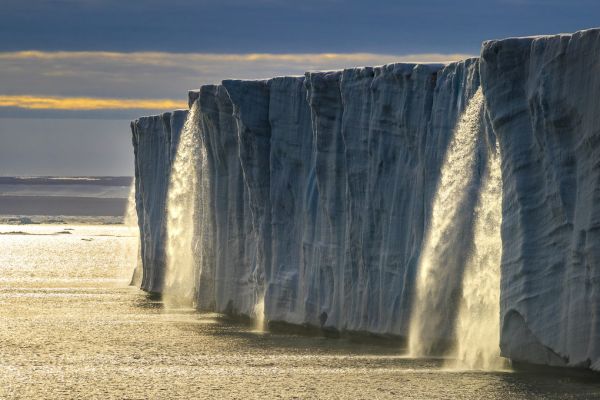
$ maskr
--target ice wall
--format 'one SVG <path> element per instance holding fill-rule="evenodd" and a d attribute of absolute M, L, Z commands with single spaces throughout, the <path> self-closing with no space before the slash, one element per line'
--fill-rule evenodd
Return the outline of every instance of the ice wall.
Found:
<path fill-rule="evenodd" d="M 201 129 L 208 147 L 208 164 L 212 178 L 209 181 L 214 219 L 213 223 L 214 253 L 214 262 L 203 265 L 201 278 L 198 286 L 199 304 L 201 309 L 249 315 L 253 307 L 253 295 L 256 284 L 252 283 L 253 275 L 254 255 L 251 251 L 253 240 L 251 214 L 249 206 L 249 192 L 245 182 L 242 167 L 240 162 L 237 123 L 233 115 L 233 105 L 224 86 L 220 85 L 208 85 L 201 88 L 199 92 L 190 92 L 190 101 L 198 100 L 201 117 Z"/>
<path fill-rule="evenodd" d="M 239 161 L 242 168 L 248 203 L 250 232 L 245 235 L 245 256 L 248 262 L 249 284 L 245 289 L 249 291 L 244 297 L 244 306 L 234 311 L 254 317 L 255 306 L 262 298 L 264 293 L 265 273 L 270 272 L 271 260 L 271 217 L 270 194 L 270 146 L 271 130 L 269 122 L 269 82 L 263 81 L 240 81 L 229 80 L 222 83 L 228 93 L 233 105 L 233 114 L 236 124 L 237 132 Z"/>
<path fill-rule="evenodd" d="M 473 60 L 446 67 L 435 65 L 394 64 L 381 67 L 344 70 L 340 72 L 308 74 L 306 83 L 313 124 L 316 190 L 315 249 L 308 276 L 319 280 L 309 287 L 308 297 L 313 303 L 307 313 L 310 323 L 317 322 L 327 328 L 406 336 L 410 315 L 416 269 L 433 190 L 426 176 L 433 180 L 433 188 L 439 174 L 445 147 L 460 110 L 444 103 L 442 108 L 435 110 L 436 96 L 448 95 L 442 87 L 453 89 L 453 96 L 463 96 L 463 87 L 478 83 L 470 80 L 468 70 L 473 67 Z M 433 128 L 431 122 L 434 114 L 440 124 Z M 438 142 L 434 147 L 430 141 Z"/>
<path fill-rule="evenodd" d="M 256 303 L 264 298 L 265 319 L 340 331 L 358 331 L 406 337 L 418 258 L 443 157 L 456 121 L 479 85 L 477 59 L 446 65 L 396 64 L 331 72 L 308 73 L 303 77 L 284 77 L 263 81 L 224 81 L 222 85 L 209 85 L 189 93 L 190 103 L 198 102 L 200 130 L 207 150 L 212 234 L 212 257 L 201 258 L 197 305 L 203 309 L 254 316 Z M 148 280 L 162 280 L 161 249 L 155 248 L 155 253 L 146 260 Z M 146 247 L 153 247 L 165 239 L 153 231 L 165 224 L 158 212 L 153 226 L 140 225 L 146 232 Z M 166 176 L 146 167 L 147 179 L 157 186 L 147 190 L 164 196 Z M 164 132 L 150 127 L 144 133 L 167 146 Z M 154 207 L 163 207 L 165 200 L 152 202 Z M 160 147 L 150 143 L 153 152 Z"/>
<path fill-rule="evenodd" d="M 283 77 L 270 80 L 269 122 L 271 131 L 270 154 L 270 186 L 279 190 L 270 190 L 271 218 L 271 267 L 266 271 L 269 278 L 265 294 L 265 313 L 273 320 L 301 324 L 307 321 L 307 302 L 313 302 L 306 292 L 312 277 L 315 220 L 317 219 L 316 186 L 314 167 L 313 137 L 309 105 L 306 100 L 307 93 L 304 83 L 304 77 Z M 313 311 L 313 322 L 317 320 Z"/>
<path fill-rule="evenodd" d="M 569 35 L 511 39 L 485 42 L 482 49 L 481 67 L 482 83 L 490 116 L 501 147 L 503 183 L 501 314 L 501 347 L 503 355 L 515 360 L 542 364 L 590 367 L 600 371 L 600 96 L 600 30 L 588 30 Z"/>

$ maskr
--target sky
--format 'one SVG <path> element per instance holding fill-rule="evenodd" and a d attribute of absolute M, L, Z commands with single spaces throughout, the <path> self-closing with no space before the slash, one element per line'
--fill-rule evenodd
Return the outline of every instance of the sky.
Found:
<path fill-rule="evenodd" d="M 155 114 L 186 106 L 187 90 L 228 78 L 266 78 L 283 75 L 297 75 L 307 71 L 401 62 L 447 62 L 478 55 L 482 40 L 573 31 L 600 26 L 600 2 L 596 0 L 411 0 L 407 1 L 307 0 L 0 0 L 0 175 L 133 175 L 133 159 L 129 121 L 141 115 Z"/>

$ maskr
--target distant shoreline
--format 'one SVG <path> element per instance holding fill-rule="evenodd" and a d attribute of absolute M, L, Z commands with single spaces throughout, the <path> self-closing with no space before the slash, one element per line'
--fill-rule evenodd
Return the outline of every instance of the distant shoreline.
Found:
<path fill-rule="evenodd" d="M 125 215 L 128 200 L 124 198 L 71 197 L 63 196 L 0 196 L 0 214 L 5 215 L 36 215 L 57 216 L 61 215 L 76 216 L 121 216 Z"/>
<path fill-rule="evenodd" d="M 88 185 L 111 186 L 129 186 L 133 183 L 134 177 L 130 176 L 72 176 L 68 177 L 58 176 L 0 176 L 0 185 L 4 185 L 8 184 L 13 185 L 80 185 L 84 184 Z"/>
<path fill-rule="evenodd" d="M 121 217 L 125 216 L 130 190 L 135 178 L 128 176 L 0 176 L 0 216 L 41 216 L 54 217 L 58 216 L 85 217 Z"/>

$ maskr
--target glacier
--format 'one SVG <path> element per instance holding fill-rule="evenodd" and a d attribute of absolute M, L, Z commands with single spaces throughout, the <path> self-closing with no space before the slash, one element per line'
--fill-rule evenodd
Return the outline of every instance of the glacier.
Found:
<path fill-rule="evenodd" d="M 600 30 L 587 30 L 575 34 L 486 41 L 479 57 L 448 64 L 394 64 L 258 80 L 228 80 L 188 92 L 189 104 L 197 107 L 196 122 L 206 159 L 201 168 L 206 182 L 201 201 L 210 212 L 200 221 L 189 221 L 204 233 L 194 279 L 196 308 L 252 318 L 268 320 L 269 326 L 292 325 L 331 334 L 366 334 L 406 341 L 419 314 L 423 330 L 431 336 L 427 351 L 443 350 L 457 341 L 456 323 L 468 255 L 473 251 L 476 205 L 489 157 L 497 143 L 501 157 L 502 191 L 499 340 L 501 355 L 516 362 L 600 369 L 600 209 L 600 137 L 597 110 Z M 142 290 L 159 293 L 164 291 L 169 178 L 188 111 L 180 110 L 131 122 L 135 158 L 136 194 L 143 271 Z M 453 217 L 452 229 L 444 233 L 444 249 L 439 256 L 445 268 L 426 312 L 416 304 L 419 268 L 426 240 L 432 228 L 433 208 L 447 152 L 459 120 L 478 91 L 483 95 L 482 117 L 473 152 L 472 176 L 460 212 Z M 433 311 L 439 318 L 427 320 Z"/>
<path fill-rule="evenodd" d="M 501 333 L 500 344 L 503 355 L 514 360 L 542 364 L 600 369 L 600 104 L 598 100 L 600 61 L 597 55 L 600 48 L 600 30 L 594 29 L 573 34 L 489 41 L 483 44 L 481 56 L 482 84 L 493 129 L 498 137 L 502 156 L 503 194 L 501 309 Z"/>

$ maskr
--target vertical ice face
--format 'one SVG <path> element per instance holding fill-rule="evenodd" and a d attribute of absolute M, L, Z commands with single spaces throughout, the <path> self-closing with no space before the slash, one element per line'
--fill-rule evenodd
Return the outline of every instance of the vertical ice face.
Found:
<path fill-rule="evenodd" d="M 252 228 L 250 235 L 246 240 L 246 255 L 249 259 L 251 284 L 245 288 L 251 292 L 245 296 L 252 301 L 238 312 L 255 317 L 256 304 L 263 301 L 265 286 L 265 280 L 269 278 L 271 262 L 271 217 L 270 194 L 270 151 L 271 131 L 269 121 L 269 81 L 237 81 L 231 80 L 222 82 L 233 104 L 233 115 L 236 120 L 240 162 L 248 195 L 250 213 L 250 220 Z"/>
<path fill-rule="evenodd" d="M 569 35 L 489 41 L 483 44 L 481 67 L 482 83 L 492 124 L 499 141 L 502 157 L 503 193 L 501 312 L 501 354 L 516 360 L 543 364 L 581 366 L 600 370 L 600 175 L 600 105 L 598 101 L 600 90 L 600 30 L 588 30 Z"/>
<path fill-rule="evenodd" d="M 400 64 L 327 73 L 312 73 L 296 78 L 276 78 L 270 81 L 226 81 L 220 86 L 205 86 L 189 95 L 198 105 L 199 145 L 206 149 L 207 196 L 196 196 L 211 212 L 203 227 L 210 227 L 210 242 L 199 247 L 213 249 L 198 268 L 198 308 L 253 316 L 261 309 L 268 320 L 320 326 L 326 329 L 361 331 L 407 336 L 415 278 L 424 232 L 431 210 L 434 190 L 448 144 L 455 124 L 479 84 L 476 59 L 446 66 Z M 440 335 L 444 340 L 452 337 L 449 329 Z"/>
<path fill-rule="evenodd" d="M 187 115 L 187 110 L 178 110 L 173 112 L 155 116 L 139 118 L 131 123 L 132 136 L 135 158 L 136 205 L 140 232 L 141 257 L 143 269 L 141 288 L 151 292 L 161 292 L 163 283 L 165 264 L 166 223 L 166 199 L 171 166 L 180 132 Z"/>
<path fill-rule="evenodd" d="M 342 131 L 345 153 L 347 190 L 345 196 L 347 214 L 346 223 L 346 235 L 343 241 L 346 251 L 343 267 L 344 319 L 346 329 L 406 336 L 410 311 L 411 291 L 422 235 L 424 208 L 424 175 L 430 168 L 439 169 L 436 165 L 425 165 L 425 148 L 437 74 L 441 66 L 405 64 L 392 64 L 380 67 L 344 70 L 341 79 L 341 98 L 343 106 Z"/>
<path fill-rule="evenodd" d="M 190 98 L 199 98 L 202 133 L 207 150 L 208 168 L 211 177 L 209 181 L 209 206 L 213 212 L 212 223 L 214 258 L 212 263 L 206 263 L 203 268 L 198 291 L 198 304 L 201 309 L 250 315 L 254 307 L 252 283 L 253 258 L 249 256 L 249 242 L 253 241 L 251 212 L 249 206 L 249 194 L 240 161 L 237 122 L 233 115 L 233 105 L 226 89 L 221 85 L 208 85 L 202 87 L 199 92 L 190 94 Z"/>
<path fill-rule="evenodd" d="M 341 72 L 311 73 L 306 75 L 307 98 L 311 111 L 312 128 L 314 137 L 315 167 L 314 165 L 318 213 L 315 223 L 314 251 L 310 266 L 312 270 L 308 277 L 306 299 L 307 322 L 326 328 L 338 328 L 340 320 L 342 288 L 341 283 L 343 262 L 345 257 L 344 248 L 346 212 L 346 203 L 344 197 L 346 190 L 345 148 L 341 131 L 341 124 L 343 108 L 341 103 L 340 84 Z"/>
<path fill-rule="evenodd" d="M 381 289 L 373 286 L 375 276 L 369 276 L 368 268 L 377 269 L 377 263 L 366 259 L 365 246 L 374 245 L 370 237 L 365 237 L 363 229 L 367 222 L 368 200 L 367 186 L 371 183 L 369 174 L 370 168 L 369 162 L 370 127 L 373 97 L 371 90 L 374 76 L 374 69 L 368 67 L 343 70 L 340 81 L 340 103 L 344 107 L 341 119 L 341 140 L 345 170 L 344 183 L 346 187 L 343 193 L 345 214 L 343 223 L 344 233 L 339 239 L 344 252 L 338 261 L 340 265 L 340 279 L 342 310 L 341 320 L 344 327 L 352 327 L 356 330 L 368 331 L 369 322 L 379 323 L 379 317 L 377 296 L 373 296 L 375 302 L 368 304 L 370 297 L 366 294 Z"/>
<path fill-rule="evenodd" d="M 305 77 L 284 77 L 271 79 L 270 84 L 269 121 L 271 132 L 270 155 L 270 192 L 272 239 L 272 261 L 265 296 L 267 302 L 265 312 L 268 319 L 298 324 L 306 323 L 305 310 L 305 295 L 312 272 L 314 249 L 315 222 L 317 215 L 316 192 L 316 183 L 314 167 L 313 136 L 311 125 L 310 109 L 306 99 L 307 93 L 304 85 Z"/>
<path fill-rule="evenodd" d="M 211 211 L 202 227 L 210 227 L 210 243 L 199 247 L 211 250 L 198 267 L 197 304 L 199 308 L 252 316 L 262 307 L 256 307 L 264 295 L 264 313 L 267 320 L 320 326 L 326 329 L 361 331 L 406 336 L 416 269 L 426 219 L 431 207 L 430 180 L 437 180 L 444 154 L 438 147 L 445 147 L 466 95 L 473 93 L 475 63 L 471 59 L 456 66 L 401 64 L 324 73 L 310 73 L 303 77 L 275 78 L 269 81 L 227 81 L 217 86 L 208 85 L 190 94 L 190 103 L 198 102 L 198 120 L 201 145 L 206 148 L 207 196 L 196 196 Z"/>

